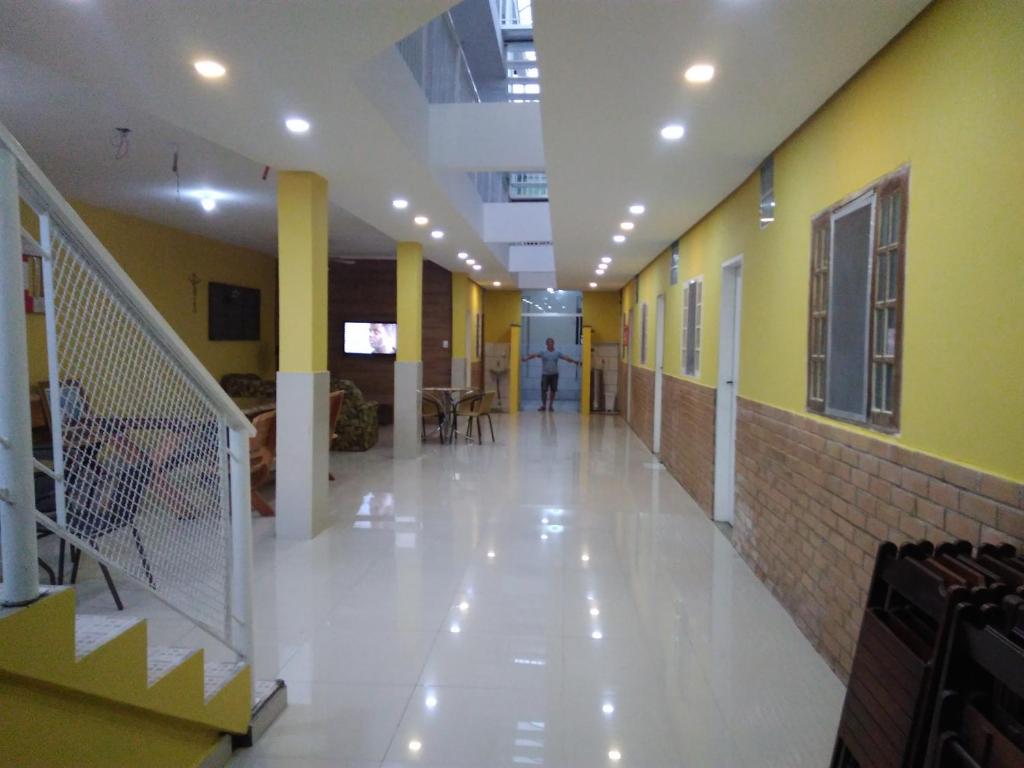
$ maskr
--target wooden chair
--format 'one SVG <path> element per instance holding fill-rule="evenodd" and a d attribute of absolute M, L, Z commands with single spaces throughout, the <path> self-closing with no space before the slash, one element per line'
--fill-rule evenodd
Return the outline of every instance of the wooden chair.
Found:
<path fill-rule="evenodd" d="M 452 434 L 454 442 L 457 429 L 458 419 L 461 417 L 465 419 L 466 426 L 464 435 L 468 441 L 472 439 L 473 426 L 475 421 L 479 433 L 479 419 L 486 396 L 485 393 L 473 393 L 464 397 L 457 402 L 454 409 Z"/>
<path fill-rule="evenodd" d="M 491 414 L 497 394 L 496 391 L 486 391 L 475 419 L 477 426 L 478 440 L 482 443 L 481 425 L 480 423 L 483 418 L 487 419 L 492 439 L 492 443 L 495 442 L 495 436 Z"/>
<path fill-rule="evenodd" d="M 269 482 L 274 468 L 274 457 L 276 434 L 276 409 L 255 416 L 252 423 L 257 432 L 250 440 L 250 485 L 252 506 L 262 516 L 275 516 L 275 510 L 260 494 L 258 490 Z"/>
<path fill-rule="evenodd" d="M 426 427 L 428 420 L 436 422 L 436 426 L 431 432 L 437 431 L 442 445 L 446 442 L 445 437 L 446 409 L 444 404 L 437 398 L 429 394 L 421 393 L 421 437 L 424 441 L 428 438 Z"/>
<path fill-rule="evenodd" d="M 330 452 L 330 445 L 337 437 L 337 426 L 345 393 L 343 390 L 337 390 L 330 393 L 329 400 L 329 436 L 328 449 Z M 335 480 L 334 474 L 329 472 L 328 476 L 330 483 Z"/>

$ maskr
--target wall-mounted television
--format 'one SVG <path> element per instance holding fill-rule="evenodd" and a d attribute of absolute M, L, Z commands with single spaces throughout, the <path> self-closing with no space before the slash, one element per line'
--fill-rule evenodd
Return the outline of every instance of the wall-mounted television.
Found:
<path fill-rule="evenodd" d="M 397 347 L 397 324 L 392 322 L 344 322 L 344 352 L 348 354 L 371 355 L 395 355 Z"/>
<path fill-rule="evenodd" d="M 209 341 L 258 341 L 260 337 L 260 293 L 258 289 L 220 283 L 210 282 L 208 286 L 208 309 Z"/>

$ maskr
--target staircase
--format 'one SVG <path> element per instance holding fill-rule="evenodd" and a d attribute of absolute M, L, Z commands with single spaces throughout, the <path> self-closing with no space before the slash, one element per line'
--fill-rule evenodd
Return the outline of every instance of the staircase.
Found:
<path fill-rule="evenodd" d="M 248 444 L 252 426 L 8 131 L 0 124 L 0 389 L 0 515 L 3 579 L 0 608 L 0 767 L 215 768 L 228 760 L 232 742 L 247 744 L 285 704 L 281 684 L 260 684 L 253 707 L 251 574 L 251 513 Z M 73 588 L 39 588 L 36 537 L 42 527 L 179 612 L 236 653 L 236 662 L 205 662 L 203 650 L 149 646 L 146 621 L 121 615 L 77 615 Z M 33 455 L 21 267 L 26 242 L 42 261 L 49 377 L 45 397 L 50 407 L 51 459 Z M 37 493 L 41 476 L 51 480 L 53 504 L 45 514 Z"/>

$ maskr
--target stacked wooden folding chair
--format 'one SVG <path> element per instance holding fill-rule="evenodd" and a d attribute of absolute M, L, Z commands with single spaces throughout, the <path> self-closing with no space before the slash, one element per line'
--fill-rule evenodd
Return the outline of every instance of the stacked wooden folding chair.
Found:
<path fill-rule="evenodd" d="M 928 541 L 897 546 L 886 542 L 879 549 L 832 760 L 832 768 L 999 768 L 1024 766 L 1019 750 L 1024 744 L 1024 564 L 1011 547 L 984 545 L 975 554 L 967 541 L 934 546 Z"/>
<path fill-rule="evenodd" d="M 986 574 L 991 600 L 981 603 L 965 603 L 957 606 L 946 662 L 941 672 L 939 696 L 933 720 L 927 760 L 927 768 L 1019 768 L 1024 765 L 1024 559 L 1010 546 L 982 545 L 974 559 L 975 566 Z M 959 558 L 967 558 L 961 547 Z"/>

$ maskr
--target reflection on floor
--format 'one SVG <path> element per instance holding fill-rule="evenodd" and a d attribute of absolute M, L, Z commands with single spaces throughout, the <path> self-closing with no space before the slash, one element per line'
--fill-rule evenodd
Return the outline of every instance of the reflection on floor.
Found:
<path fill-rule="evenodd" d="M 367 768 L 371 766 L 593 766 L 794 768 L 827 765 L 844 688 L 724 537 L 667 472 L 648 469 L 652 456 L 618 418 L 594 418 L 582 426 L 575 414 L 525 412 L 517 417 L 495 416 L 497 444 L 444 446 L 431 442 L 420 460 L 394 462 L 386 445 L 365 454 L 333 454 L 333 526 L 312 542 L 278 541 L 271 520 L 255 520 L 257 676 L 282 676 L 289 684 L 289 708 L 255 748 L 238 753 L 231 766 Z M 200 642 L 200 632 L 126 588 L 129 611 L 150 610 L 159 642 Z M 82 599 L 111 608 L 101 582 L 89 581 Z"/>

